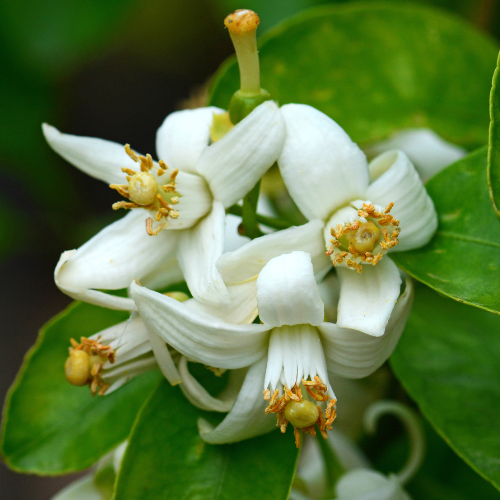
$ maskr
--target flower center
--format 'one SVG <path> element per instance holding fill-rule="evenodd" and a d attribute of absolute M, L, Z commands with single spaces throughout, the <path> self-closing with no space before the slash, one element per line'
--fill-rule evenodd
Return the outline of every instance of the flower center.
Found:
<path fill-rule="evenodd" d="M 269 404 L 265 411 L 266 414 L 271 413 L 277 413 L 277 425 L 284 434 L 290 422 L 294 428 L 294 435 L 297 448 L 300 448 L 300 430 L 316 437 L 315 423 L 323 438 L 327 440 L 327 430 L 332 430 L 332 424 L 336 417 L 336 399 L 330 398 L 327 393 L 327 385 L 316 375 L 312 381 L 303 379 L 300 385 L 295 384 L 291 390 L 285 384 L 282 395 L 277 388 L 271 396 L 269 388 L 264 391 L 264 399 L 269 400 Z M 304 399 L 301 387 L 305 389 L 312 400 Z M 315 401 L 321 404 L 327 403 L 324 414 L 322 407 L 313 402 Z"/>
<path fill-rule="evenodd" d="M 287 420 L 295 427 L 300 428 L 308 427 L 315 424 L 319 417 L 319 409 L 314 403 L 308 400 L 303 400 L 301 401 L 291 401 L 286 405 L 284 415 Z"/>
<path fill-rule="evenodd" d="M 395 203 L 391 203 L 381 212 L 377 212 L 375 206 L 364 202 L 362 208 L 358 210 L 358 216 L 364 218 L 367 222 L 356 221 L 352 223 L 337 224 L 336 228 L 331 228 L 330 233 L 332 237 L 331 244 L 327 249 L 326 256 L 332 256 L 334 267 L 342 264 L 345 260 L 348 267 L 355 269 L 359 273 L 363 272 L 361 263 L 376 265 L 382 259 L 384 252 L 397 245 L 400 232 L 399 221 L 389 214 Z M 381 251 L 376 254 L 373 253 L 378 245 Z M 386 226 L 394 227 L 390 234 Z"/>
<path fill-rule="evenodd" d="M 370 221 L 364 223 L 360 223 L 358 229 L 348 232 L 345 236 L 348 243 L 348 248 L 349 248 L 361 254 L 367 252 L 372 252 L 380 238 L 380 231 L 376 225 Z"/>
<path fill-rule="evenodd" d="M 102 366 L 108 361 L 113 364 L 115 360 L 115 354 L 109 345 L 103 345 L 96 341 L 82 336 L 80 344 L 71 338 L 71 345 L 70 352 L 65 364 L 65 372 L 67 380 L 74 385 L 81 386 L 89 384 L 93 396 L 97 392 L 102 396 L 108 388 L 109 384 L 104 383 L 101 377 Z"/>
<path fill-rule="evenodd" d="M 156 211 L 155 220 L 161 223 L 153 230 L 153 218 L 149 217 L 146 221 L 146 231 L 151 236 L 155 236 L 168 226 L 167 218 L 175 219 L 179 218 L 179 212 L 171 207 L 179 203 L 179 197 L 175 181 L 180 170 L 174 169 L 170 175 L 170 183 L 159 186 L 157 180 L 150 172 L 155 167 L 150 153 L 145 156 L 136 155 L 127 143 L 124 149 L 133 161 L 140 164 L 140 173 L 128 168 L 122 168 L 123 172 L 127 174 L 126 178 L 129 184 L 111 184 L 110 188 L 114 189 L 123 196 L 131 200 L 131 202 L 117 202 L 111 207 L 115 210 L 122 208 L 127 209 L 141 208 Z M 164 161 L 159 160 L 157 176 L 161 177 L 168 168 Z"/>

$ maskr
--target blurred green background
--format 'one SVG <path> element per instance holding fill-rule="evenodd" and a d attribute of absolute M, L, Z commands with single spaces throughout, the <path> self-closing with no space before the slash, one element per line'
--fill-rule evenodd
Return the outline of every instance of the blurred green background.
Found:
<path fill-rule="evenodd" d="M 222 19 L 236 8 L 251 8 L 261 16 L 260 35 L 284 19 L 309 7 L 333 2 L 317 0 L 248 0 L 242 3 L 231 0 L 109 0 L 105 2 L 97 0 L 0 0 L 0 170 L 0 251 L 2 340 L 6 355 L 0 365 L 0 393 L 2 401 L 28 347 L 33 344 L 39 327 L 69 302 L 53 285 L 52 273 L 61 251 L 78 247 L 101 228 L 122 215 L 109 209 L 117 196 L 107 186 L 84 175 L 61 159 L 45 144 L 40 125 L 45 121 L 68 133 L 98 137 L 123 143 L 129 142 L 137 151 L 154 153 L 155 132 L 167 114 L 187 105 L 186 100 L 201 95 L 208 81 L 223 60 L 232 53 L 232 47 Z M 495 0 L 430 0 L 419 3 L 431 4 L 456 13 L 497 38 L 500 34 L 500 4 Z M 70 479 L 43 479 L 19 476 L 2 467 L 0 471 L 1 497 L 7 499 L 47 499 Z"/>

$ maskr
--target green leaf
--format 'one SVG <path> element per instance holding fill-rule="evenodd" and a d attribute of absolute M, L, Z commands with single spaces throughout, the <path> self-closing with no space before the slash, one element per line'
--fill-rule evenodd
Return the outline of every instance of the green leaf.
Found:
<path fill-rule="evenodd" d="M 158 388 L 142 411 L 133 430 L 116 485 L 115 500 L 163 500 L 206 500 L 256 500 L 287 500 L 295 471 L 298 455 L 293 436 L 274 432 L 260 437 L 229 445 L 209 445 L 198 436 L 197 419 L 204 414 L 187 402 L 178 388 L 171 387 L 166 381 Z"/>
<path fill-rule="evenodd" d="M 500 418 L 500 371 L 497 364 L 500 357 L 500 344 L 499 340 L 500 322 L 499 316 L 449 300 L 422 286 L 418 286 L 412 311 L 404 333 L 391 359 L 392 368 L 411 396 L 419 405 L 421 410 L 441 435 L 464 460 L 485 478 L 500 489 L 500 434 L 497 429 Z"/>
<path fill-rule="evenodd" d="M 67 357 L 70 338 L 89 336 L 126 319 L 126 313 L 113 311 L 82 303 L 74 303 L 42 328 L 37 342 L 27 355 L 20 372 L 7 397 L 4 412 L 1 449 L 5 462 L 14 470 L 45 475 L 63 474 L 84 469 L 96 462 L 99 458 L 127 438 L 140 407 L 149 396 L 161 378 L 160 373 L 153 371 L 139 376 L 108 396 L 92 398 L 88 387 L 73 387 L 65 380 L 64 364 Z"/>
<path fill-rule="evenodd" d="M 268 32 L 262 39 L 259 51 L 261 60 L 262 85 L 281 105 L 292 102 L 312 105 L 339 122 L 355 142 L 366 143 L 381 140 L 397 130 L 412 127 L 429 127 L 449 141 L 474 148 L 487 142 L 488 102 L 492 72 L 498 52 L 497 44 L 462 20 L 433 8 L 415 5 L 380 4 L 372 2 L 321 7 L 297 16 Z M 240 86 L 236 62 L 231 58 L 220 70 L 214 81 L 210 103 L 226 109 L 233 92 Z"/>
<path fill-rule="evenodd" d="M 428 192 L 434 201 L 439 218 L 439 225 L 437 233 L 431 242 L 422 248 L 407 252 L 392 253 L 391 258 L 409 274 L 439 292 L 456 300 L 500 314 L 500 291 L 496 277 L 500 268 L 500 226 L 491 207 L 486 180 L 486 169 L 487 153 L 486 148 L 482 148 L 447 168 L 432 178 L 426 185 Z"/>
<path fill-rule="evenodd" d="M 494 74 L 490 98 L 490 128 L 487 173 L 488 171 L 488 182 L 491 199 L 495 211 L 498 217 L 500 217 L 500 54 Z"/>

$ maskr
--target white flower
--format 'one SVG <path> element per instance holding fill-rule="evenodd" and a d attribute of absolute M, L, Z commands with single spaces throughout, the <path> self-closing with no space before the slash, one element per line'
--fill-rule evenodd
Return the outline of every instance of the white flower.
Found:
<path fill-rule="evenodd" d="M 419 173 L 424 183 L 442 169 L 464 157 L 468 153 L 465 149 L 448 142 L 443 139 L 437 134 L 431 130 L 422 128 L 423 129 L 410 129 L 399 132 L 387 140 L 373 145 L 365 150 L 367 154 L 373 156 L 395 149 L 400 149 L 408 156 L 415 166 Z"/>
<path fill-rule="evenodd" d="M 137 312 L 133 312 L 129 319 L 97 333 L 88 338 L 82 337 L 79 342 L 72 338 L 70 353 L 65 365 L 66 379 L 74 385 L 89 385 L 93 396 L 97 393 L 100 395 L 109 394 L 120 387 L 134 377 L 148 370 L 159 368 L 171 385 L 178 385 L 184 380 L 180 372 L 185 373 L 188 379 L 185 385 L 189 389 L 192 377 L 183 366 L 181 359 L 179 371 L 171 354 L 175 354 L 178 362 L 178 354 L 169 350 L 164 341 L 145 323 Z M 197 302 L 182 292 L 168 292 L 168 296 L 180 302 Z"/>
<path fill-rule="evenodd" d="M 316 109 L 305 105 L 289 104 L 280 108 L 287 126 L 287 135 L 281 155 L 278 161 L 283 178 L 292 197 L 307 219 L 321 219 L 325 226 L 324 234 L 327 251 L 336 267 L 341 289 L 337 325 L 358 330 L 376 336 L 382 335 L 400 291 L 401 279 L 397 267 L 385 254 L 389 251 L 405 251 L 425 245 L 431 238 L 437 227 L 437 214 L 417 172 L 404 153 L 400 151 L 389 151 L 374 159 L 368 167 L 365 155 L 337 123 Z"/>
<path fill-rule="evenodd" d="M 133 279 L 143 280 L 152 277 L 164 286 L 179 281 L 179 265 L 194 297 L 212 305 L 229 303 L 228 293 L 215 265 L 224 245 L 225 209 L 244 196 L 276 160 L 283 144 L 285 131 L 283 119 L 275 103 L 267 100 L 216 142 L 210 145 L 210 128 L 215 116 L 224 112 L 212 107 L 176 112 L 168 116 L 158 131 L 156 143 L 160 163 L 153 162 L 151 156 L 141 157 L 128 148 L 105 140 L 63 134 L 53 127 L 44 124 L 45 137 L 54 150 L 82 171 L 107 183 L 132 201 L 116 203 L 113 208 L 136 208 L 120 220 L 108 226 L 77 250 L 63 253 L 55 272 L 56 285 L 72 298 L 113 308 L 130 310 L 135 307 L 131 299 L 112 296 L 95 289 L 115 290 L 128 287 Z"/>
<path fill-rule="evenodd" d="M 112 326 L 88 338 L 82 337 L 79 342 L 72 338 L 70 352 L 65 367 L 66 379 L 74 385 L 85 385 L 89 384 L 93 395 L 97 393 L 101 395 L 110 393 L 117 389 L 133 377 L 158 366 L 154 356 L 146 326 L 136 312 L 129 320 Z M 178 373 L 169 354 L 171 366 L 179 378 Z M 181 381 L 173 379 L 173 383 Z M 163 346 L 167 349 L 163 342 Z"/>
<path fill-rule="evenodd" d="M 315 422 L 324 436 L 335 417 L 335 396 L 329 383 L 328 372 L 354 378 L 366 376 L 380 366 L 392 352 L 404 327 L 412 301 L 412 287 L 409 281 L 395 308 L 384 336 L 374 337 L 324 321 L 324 304 L 320 298 L 310 254 L 300 251 L 268 259 L 269 253 L 278 251 L 268 242 L 280 243 L 280 233 L 275 233 L 255 240 L 235 252 L 219 266 L 228 275 L 232 274 L 233 278 L 258 275 L 257 280 L 252 280 L 257 301 L 259 317 L 263 324 L 233 324 L 198 309 L 177 302 L 165 296 L 133 283 L 131 292 L 141 316 L 164 341 L 190 360 L 223 369 L 249 368 L 234 406 L 221 424 L 214 429 L 205 421 L 199 422 L 202 438 L 211 443 L 228 443 L 252 437 L 271 430 L 276 422 L 268 413 L 277 413 L 279 426 L 284 433 L 289 420 L 294 424 L 296 440 L 300 439 L 299 427 L 313 434 Z M 310 245 L 321 224 L 314 220 L 305 229 L 291 228 L 287 234 L 309 231 L 311 238 L 302 245 Z M 262 254 L 259 260 L 252 249 L 261 245 Z M 319 411 L 312 400 L 327 408 Z M 251 308 L 245 299 L 244 311 Z M 245 258 L 241 260 L 234 259 L 235 254 Z"/>

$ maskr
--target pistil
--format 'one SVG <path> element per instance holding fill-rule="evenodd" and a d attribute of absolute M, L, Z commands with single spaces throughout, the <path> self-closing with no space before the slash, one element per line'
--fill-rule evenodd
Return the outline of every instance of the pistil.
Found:
<path fill-rule="evenodd" d="M 114 363 L 115 359 L 115 354 L 109 345 L 103 345 L 97 340 L 92 340 L 82 336 L 79 344 L 75 339 L 71 339 L 71 346 L 65 365 L 65 372 L 67 380 L 72 384 L 77 386 L 90 385 L 92 395 L 98 394 L 102 396 L 109 387 L 102 379 L 101 373 L 103 366 L 106 362 Z"/>
<path fill-rule="evenodd" d="M 378 244 L 382 250 L 386 251 L 399 243 L 398 238 L 400 232 L 399 221 L 389 214 L 395 203 L 391 203 L 381 212 L 377 212 L 375 206 L 364 202 L 362 208 L 358 210 L 358 216 L 365 218 L 366 222 L 356 221 L 352 223 L 337 224 L 336 228 L 331 228 L 330 233 L 332 237 L 331 246 L 327 248 L 326 255 L 332 257 L 333 265 L 337 266 L 345 262 L 348 267 L 355 269 L 359 273 L 363 272 L 361 262 L 365 262 L 374 266 L 383 258 L 383 252 L 373 253 Z M 387 226 L 393 227 L 392 233 L 388 231 Z"/>
<path fill-rule="evenodd" d="M 155 220 L 160 223 L 155 229 L 153 226 L 153 217 L 146 218 L 146 231 L 151 236 L 155 236 L 168 227 L 167 218 L 176 219 L 179 217 L 179 212 L 171 207 L 178 204 L 179 200 L 176 183 L 176 178 L 179 172 L 176 168 L 170 175 L 170 182 L 160 186 L 162 190 L 170 197 L 169 203 L 160 192 L 157 180 L 151 173 L 154 163 L 150 154 L 144 156 L 138 155 L 131 149 L 129 144 L 125 144 L 125 150 L 131 159 L 140 164 L 140 171 L 138 172 L 128 168 L 122 168 L 122 171 L 127 174 L 126 178 L 129 184 L 111 184 L 110 188 L 115 189 L 119 194 L 131 200 L 128 202 L 117 202 L 111 207 L 115 210 L 122 208 L 127 209 L 141 208 L 151 210 L 156 210 Z M 168 167 L 162 159 L 158 164 L 158 170 L 157 174 L 159 178 L 167 171 Z M 170 196 L 175 193 L 177 196 Z"/>
<path fill-rule="evenodd" d="M 327 387 L 317 375 L 313 380 L 302 380 L 300 385 L 296 384 L 290 390 L 285 384 L 282 395 L 277 388 L 272 395 L 269 389 L 264 390 L 264 399 L 269 401 L 269 404 L 265 411 L 266 414 L 271 413 L 276 413 L 277 417 L 277 425 L 280 429 L 282 433 L 286 432 L 289 422 L 294 428 L 294 435 L 297 448 L 299 448 L 301 440 L 300 435 L 300 430 L 313 436 L 316 436 L 315 424 L 316 424 L 323 438 L 327 440 L 327 430 L 332 430 L 332 424 L 336 417 L 336 399 L 330 398 L 327 394 Z M 301 386 L 303 386 L 313 401 L 304 398 L 302 393 Z M 324 403 L 328 402 L 324 414 L 321 407 L 313 402 Z"/>
<path fill-rule="evenodd" d="M 237 124 L 254 109 L 263 102 L 271 98 L 269 93 L 260 87 L 260 74 L 259 61 L 256 38 L 256 31 L 260 21 L 258 15 L 253 11 L 244 9 L 240 9 L 227 16 L 224 23 L 230 34 L 235 50 L 238 61 L 240 73 L 240 89 L 236 91 L 231 100 L 229 107 L 229 116 L 232 123 Z"/>

